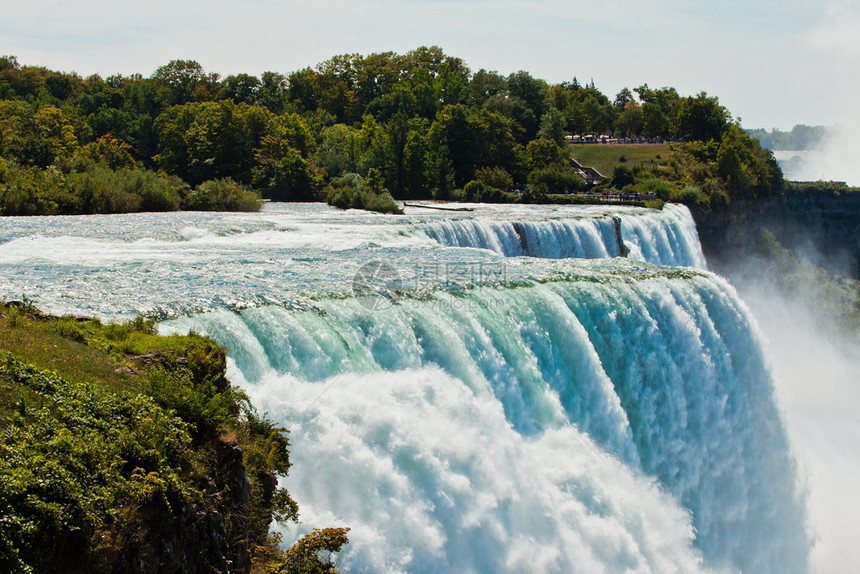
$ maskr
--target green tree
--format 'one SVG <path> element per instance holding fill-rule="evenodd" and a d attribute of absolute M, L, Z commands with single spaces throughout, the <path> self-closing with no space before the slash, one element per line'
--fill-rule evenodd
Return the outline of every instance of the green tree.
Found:
<path fill-rule="evenodd" d="M 460 104 L 447 106 L 438 113 L 428 135 L 432 146 L 445 151 L 452 170 L 455 185 L 461 187 L 474 178 L 474 171 L 477 167 L 498 165 L 504 167 L 512 165 L 515 158 L 514 145 L 510 120 L 485 110 L 471 110 L 466 106 Z"/>
<path fill-rule="evenodd" d="M 221 81 L 221 85 L 217 95 L 218 99 L 231 99 L 236 103 L 256 104 L 261 84 L 260 80 L 256 77 L 242 72 L 241 74 L 228 76 Z"/>
<path fill-rule="evenodd" d="M 615 127 L 617 135 L 624 137 L 638 137 L 642 135 L 644 127 L 644 115 L 641 106 L 636 102 L 630 99 L 626 104 L 622 111 L 618 116 L 616 120 Z"/>
<path fill-rule="evenodd" d="M 48 106 L 37 110 L 32 119 L 24 118 L 24 133 L 20 160 L 25 163 L 46 167 L 64 159 L 69 158 L 78 147 L 78 142 L 71 124 L 60 109 L 53 106 Z"/>
<path fill-rule="evenodd" d="M 554 107 L 552 107 L 542 116 L 539 130 L 537 134 L 538 138 L 550 140 L 561 146 L 565 146 L 566 124 L 566 120 L 563 114 Z"/>
<path fill-rule="evenodd" d="M 337 177 L 346 173 L 358 171 L 359 149 L 357 135 L 354 129 L 344 124 L 336 124 L 323 130 L 316 157 L 316 163 L 331 177 Z"/>
<path fill-rule="evenodd" d="M 500 115 L 512 120 L 511 130 L 517 142 L 521 144 L 525 144 L 530 141 L 526 126 L 534 126 L 537 121 L 532 111 L 526 105 L 524 101 L 519 98 L 500 95 L 495 95 L 487 99 L 483 106 L 484 109 L 492 113 Z"/>
<path fill-rule="evenodd" d="M 336 56 L 317 65 L 316 87 L 319 100 L 318 106 L 335 116 L 338 122 L 351 123 L 360 117 L 358 98 L 355 88 L 355 77 L 356 73 L 355 64 L 361 57 L 357 54 L 347 54 Z"/>
<path fill-rule="evenodd" d="M 429 122 L 423 118 L 413 118 L 409 123 L 409 128 L 403 154 L 403 188 L 409 196 L 418 197 L 424 195 L 428 185 L 428 177 L 431 173 L 429 160 L 430 154 L 430 145 L 428 137 Z"/>
<path fill-rule="evenodd" d="M 549 139 L 542 138 L 534 140 L 527 145 L 526 149 L 526 153 L 528 160 L 528 169 L 533 170 L 543 168 L 551 164 L 559 162 L 565 158 L 564 149 L 554 141 Z"/>
<path fill-rule="evenodd" d="M 382 173 L 389 174 L 392 168 L 391 162 L 390 145 L 388 134 L 384 128 L 371 115 L 365 115 L 361 125 L 356 134 L 359 154 L 358 163 L 358 173 L 366 176 L 373 167 Z"/>
<path fill-rule="evenodd" d="M 135 161 L 131 154 L 131 146 L 128 144 L 117 139 L 110 134 L 106 134 L 94 142 L 87 144 L 79 149 L 76 155 L 89 158 L 95 161 L 99 161 L 103 162 L 113 169 L 135 167 Z"/>
<path fill-rule="evenodd" d="M 262 74 L 259 86 L 256 93 L 257 103 L 265 107 L 275 114 L 279 114 L 285 111 L 289 95 L 287 77 L 277 72 L 266 71 Z"/>
<path fill-rule="evenodd" d="M 304 68 L 304 69 L 291 73 L 288 78 L 288 92 L 289 100 L 297 103 L 302 110 L 313 112 L 319 108 L 320 98 L 320 88 L 318 84 L 318 80 L 319 74 L 310 68 Z"/>
<path fill-rule="evenodd" d="M 315 152 L 316 142 L 308 126 L 300 115 L 286 113 L 270 119 L 266 124 L 266 134 L 260 140 L 257 153 L 265 156 L 274 158 L 281 154 L 284 149 L 289 148 L 296 149 L 305 159 Z"/>
<path fill-rule="evenodd" d="M 160 98 L 166 106 L 183 104 L 188 102 L 206 100 L 211 94 L 213 80 L 217 81 L 217 77 L 207 76 L 201 64 L 193 60 L 172 60 L 167 64 L 160 67 L 154 72 L 151 78 L 158 87 Z"/>
<path fill-rule="evenodd" d="M 677 115 L 678 134 L 688 140 L 699 140 L 706 141 L 712 139 L 719 142 L 729 123 L 730 116 L 727 110 L 721 105 L 716 97 L 708 97 L 704 91 L 693 97 L 683 98 L 680 102 Z"/>
<path fill-rule="evenodd" d="M 317 199 L 316 193 L 321 187 L 321 182 L 312 164 L 307 160 L 295 149 L 287 148 L 279 158 L 261 157 L 256 157 L 256 164 L 252 171 L 252 182 L 255 188 L 261 190 L 263 197 L 275 201 L 311 201 Z"/>
<path fill-rule="evenodd" d="M 663 88 L 656 90 L 649 88 L 647 83 L 634 89 L 642 103 L 643 121 L 643 129 L 642 134 L 646 137 L 671 137 L 677 130 L 674 123 L 680 99 L 677 92 L 674 88 Z"/>
<path fill-rule="evenodd" d="M 634 97 L 630 89 L 625 87 L 617 94 L 613 103 L 614 106 L 619 113 L 627 109 L 628 104 L 635 103 Z"/>
<path fill-rule="evenodd" d="M 355 90 L 357 95 L 359 109 L 367 110 L 371 103 L 392 93 L 396 85 L 406 85 L 401 82 L 402 57 L 398 56 L 392 52 L 385 52 L 371 54 L 365 57 L 358 57 L 353 61 Z M 393 109 L 392 114 L 397 112 Z"/>
<path fill-rule="evenodd" d="M 473 106 L 480 107 L 491 97 L 496 96 L 503 96 L 507 95 L 507 81 L 505 77 L 494 71 L 487 71 L 482 68 L 473 75 L 468 85 L 467 92 L 468 103 Z"/>
<path fill-rule="evenodd" d="M 159 152 L 154 158 L 157 165 L 169 173 L 178 175 L 193 185 L 206 180 L 231 177 L 242 183 L 250 182 L 255 152 L 265 135 L 275 138 L 283 135 L 273 128 L 272 133 L 266 133 L 273 118 L 271 112 L 261 107 L 234 103 L 231 99 L 214 102 L 191 103 L 170 108 L 157 118 L 155 128 L 159 142 Z"/>
<path fill-rule="evenodd" d="M 529 140 L 534 138 L 539 128 L 539 121 L 547 109 L 547 84 L 542 80 L 534 78 L 527 72 L 521 70 L 508 76 L 507 81 L 510 97 L 520 99 L 531 113 L 528 118 L 524 117 L 520 123 L 526 131 L 526 136 Z"/>
<path fill-rule="evenodd" d="M 481 167 L 476 170 L 475 174 L 476 180 L 485 185 L 493 188 L 506 190 L 513 187 L 513 178 L 503 167 L 497 166 L 492 167 Z"/>
<path fill-rule="evenodd" d="M 626 186 L 635 183 L 635 175 L 631 169 L 622 165 L 615 166 L 611 180 L 612 186 L 617 189 L 622 189 Z"/>
<path fill-rule="evenodd" d="M 366 109 L 368 113 L 380 121 L 387 121 L 393 117 L 400 114 L 404 115 L 408 118 L 416 115 L 420 112 L 417 99 L 412 90 L 411 85 L 405 82 L 401 82 L 393 86 L 389 92 L 371 101 Z"/>

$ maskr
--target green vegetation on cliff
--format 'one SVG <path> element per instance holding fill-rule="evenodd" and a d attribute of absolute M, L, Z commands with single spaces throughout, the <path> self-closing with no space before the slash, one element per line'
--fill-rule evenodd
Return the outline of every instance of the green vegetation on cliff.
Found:
<path fill-rule="evenodd" d="M 331 572 L 331 563 L 319 557 L 317 550 L 337 551 L 346 541 L 346 529 L 327 529 L 303 542 L 300 551 L 281 551 L 268 532 L 271 520 L 297 520 L 299 508 L 276 480 L 290 469 L 287 432 L 256 412 L 243 393 L 230 385 L 224 376 L 226 361 L 224 348 L 199 335 L 158 337 L 151 322 L 140 318 L 122 325 L 84 318 L 44 316 L 26 301 L 0 307 L 0 570 L 7 572 L 125 572 L 196 571 L 272 572 L 299 567 L 309 572 Z"/>

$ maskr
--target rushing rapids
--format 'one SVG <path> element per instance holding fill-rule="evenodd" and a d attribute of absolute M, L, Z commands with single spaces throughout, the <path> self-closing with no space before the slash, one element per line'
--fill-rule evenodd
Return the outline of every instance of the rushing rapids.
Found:
<path fill-rule="evenodd" d="M 116 315 L 134 308 L 175 317 L 161 324 L 164 331 L 194 330 L 210 334 L 229 349 L 230 378 L 292 432 L 294 467 L 286 484 L 302 508 L 302 525 L 283 526 L 288 542 L 314 527 L 349 526 L 351 542 L 341 560 L 350 572 L 706 572 L 807 572 L 809 545 L 794 465 L 755 326 L 731 286 L 706 271 L 689 211 L 674 205 L 662 210 L 479 206 L 469 214 L 427 214 L 416 208 L 395 219 L 310 206 L 269 206 L 262 215 L 173 214 L 92 219 L 67 218 L 45 225 L 28 218 L 4 221 L 0 233 L 0 289 L 6 298 L 31 291 L 48 311 Z"/>

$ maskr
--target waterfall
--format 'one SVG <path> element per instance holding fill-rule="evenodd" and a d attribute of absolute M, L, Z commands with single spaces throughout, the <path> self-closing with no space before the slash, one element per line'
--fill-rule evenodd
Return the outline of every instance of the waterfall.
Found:
<path fill-rule="evenodd" d="M 621 217 L 621 231 L 624 243 L 630 250 L 630 257 L 634 259 L 662 265 L 689 266 L 704 269 L 706 265 L 693 218 L 688 208 L 680 204 L 666 204 L 661 211 L 650 216 L 628 217 Z"/>
<path fill-rule="evenodd" d="M 261 410 L 291 431 L 293 468 L 284 483 L 301 506 L 301 525 L 282 525 L 285 544 L 318 527 L 351 527 L 341 564 L 350 572 L 595 573 L 695 572 L 808 573 L 810 543 L 799 483 L 755 323 L 731 286 L 706 271 L 692 216 L 684 206 L 666 205 L 663 210 L 558 206 L 476 206 L 466 215 L 414 209 L 399 217 L 336 210 L 317 204 L 269 204 L 258 214 L 183 213 L 50 218 L 2 218 L 0 229 L 0 295 L 8 299 L 29 295 L 46 311 L 115 317 L 135 310 L 159 312 L 161 331 L 208 333 L 228 349 L 228 375 Z"/>
<path fill-rule="evenodd" d="M 620 256 L 621 250 L 617 229 L 617 221 L 607 217 L 602 219 L 526 221 L 501 221 L 466 219 L 440 221 L 427 226 L 424 231 L 431 238 L 446 246 L 472 247 L 488 249 L 505 256 L 519 256 L 524 255 L 548 258 L 562 258 L 571 257 L 591 259 Z"/>
<path fill-rule="evenodd" d="M 522 287 L 485 287 L 458 294 L 442 292 L 375 311 L 358 299 L 327 299 L 301 310 L 272 306 L 235 312 L 221 311 L 179 319 L 165 328 L 208 333 L 230 348 L 232 377 L 247 386 L 255 402 L 279 417 L 294 433 L 296 472 L 287 484 L 314 525 L 344 524 L 356 529 L 344 562 L 352 572 L 428 572 L 446 570 L 485 572 L 543 571 L 548 572 L 689 571 L 730 568 L 748 572 L 805 572 L 809 546 L 786 437 L 773 398 L 772 382 L 747 312 L 729 285 L 710 275 L 669 276 L 629 281 L 559 281 Z"/>
<path fill-rule="evenodd" d="M 706 267 L 692 216 L 686 206 L 667 203 L 662 210 L 621 211 L 603 217 L 527 220 L 473 218 L 469 219 L 448 219 L 427 224 L 421 229 L 428 237 L 443 245 L 487 249 L 508 257 L 527 256 L 546 258 L 583 258 L 590 259 L 623 256 L 627 255 L 636 260 L 662 265 Z"/>

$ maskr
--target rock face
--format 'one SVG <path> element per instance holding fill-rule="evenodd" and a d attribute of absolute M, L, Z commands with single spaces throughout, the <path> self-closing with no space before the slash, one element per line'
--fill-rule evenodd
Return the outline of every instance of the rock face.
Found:
<path fill-rule="evenodd" d="M 733 200 L 727 210 L 715 211 L 692 210 L 701 242 L 710 268 L 718 272 L 725 272 L 754 249 L 763 229 L 768 229 L 782 245 L 794 251 L 796 255 L 830 271 L 860 280 L 860 191 L 838 194 L 804 192 L 757 200 Z"/>
<path fill-rule="evenodd" d="M 216 471 L 209 488 L 210 495 L 220 500 L 216 508 L 205 509 L 197 505 L 190 505 L 180 509 L 154 508 L 146 510 L 140 520 L 133 521 L 126 530 L 122 549 L 116 559 L 104 571 L 138 574 L 164 573 L 191 574 L 216 572 L 227 573 L 246 573 L 250 571 L 249 524 L 251 485 L 243 461 L 243 451 L 233 443 L 221 443 L 214 449 L 217 460 Z"/>

